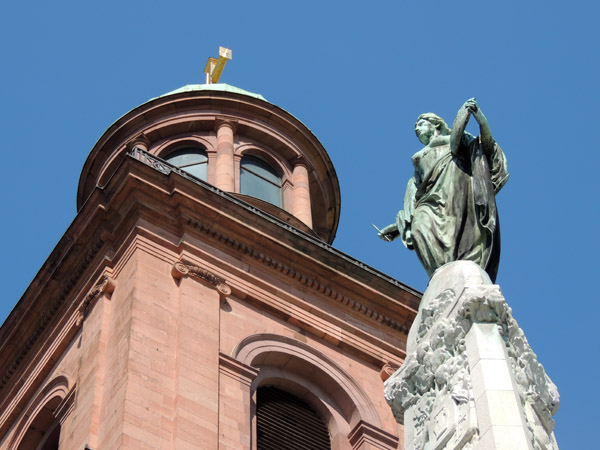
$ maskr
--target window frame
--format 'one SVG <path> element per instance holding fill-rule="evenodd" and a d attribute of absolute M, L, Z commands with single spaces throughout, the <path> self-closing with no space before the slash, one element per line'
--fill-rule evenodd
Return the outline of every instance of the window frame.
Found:
<path fill-rule="evenodd" d="M 284 209 L 284 200 L 283 189 L 285 180 L 279 167 L 271 163 L 264 158 L 253 153 L 245 153 L 241 155 L 238 172 L 239 176 L 239 193 L 243 195 L 247 195 L 269 203 L 280 208 Z M 278 204 L 272 201 L 244 190 L 243 176 L 242 175 L 244 171 L 250 174 L 267 185 L 276 188 L 278 191 Z M 253 160 L 258 162 L 257 166 L 259 167 L 263 164 L 263 169 L 268 172 L 270 171 L 278 180 L 279 184 L 277 184 L 260 174 L 249 168 L 244 167 L 244 160 L 252 162 Z"/>
<path fill-rule="evenodd" d="M 198 143 L 186 143 L 168 150 L 162 157 L 165 161 L 192 176 L 203 181 L 208 182 L 209 172 L 209 163 L 210 161 L 209 154 L 205 146 Z M 179 156 L 192 155 L 195 154 L 201 155 L 206 159 L 202 162 L 199 162 L 181 165 L 174 164 L 170 159 L 178 157 Z M 186 167 L 197 167 L 200 166 L 204 166 L 204 177 L 201 177 L 187 170 Z M 193 152 L 194 149 L 197 152 Z"/>

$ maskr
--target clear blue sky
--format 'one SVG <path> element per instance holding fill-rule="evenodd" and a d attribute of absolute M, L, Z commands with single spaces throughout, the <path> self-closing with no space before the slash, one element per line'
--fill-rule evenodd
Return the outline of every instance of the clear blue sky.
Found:
<path fill-rule="evenodd" d="M 412 130 L 418 113 L 433 111 L 451 122 L 461 103 L 475 95 L 508 159 L 511 178 L 498 197 L 503 245 L 498 281 L 523 330 L 562 395 L 555 434 L 562 450 L 598 448 L 596 431 L 598 418 L 599 296 L 592 283 L 598 268 L 599 180 L 598 108 L 600 104 L 597 20 L 600 10 L 597 2 L 456 1 L 396 2 L 319 1 L 139 2 L 4 2 L 0 35 L 2 61 L 0 125 L 3 166 L 0 189 L 3 204 L 0 321 L 6 317 L 75 216 L 75 197 L 80 170 L 94 143 L 116 118 L 151 98 L 187 84 L 203 82 L 203 69 L 207 56 L 216 56 L 219 44 L 233 49 L 233 59 L 227 66 L 221 81 L 258 93 L 297 116 L 320 138 L 336 167 L 342 192 L 342 214 L 335 247 L 423 291 L 428 280 L 416 257 L 398 242 L 390 244 L 378 240 L 370 223 L 382 226 L 393 222 L 412 171 L 410 157 L 420 146 Z"/>

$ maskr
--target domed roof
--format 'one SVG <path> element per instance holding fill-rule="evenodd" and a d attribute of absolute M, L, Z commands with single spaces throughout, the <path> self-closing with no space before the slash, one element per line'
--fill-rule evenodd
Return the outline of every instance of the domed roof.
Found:
<path fill-rule="evenodd" d="M 245 95 L 265 101 L 267 101 L 262 95 L 254 93 L 223 83 L 217 83 L 213 84 L 194 84 L 186 85 L 182 87 L 164 94 L 158 97 L 152 98 L 150 100 L 184 92 L 203 91 L 217 91 L 228 92 Z"/>
<path fill-rule="evenodd" d="M 282 189 L 284 210 L 291 212 L 292 204 L 293 166 L 306 166 L 310 193 L 310 206 L 312 218 L 312 230 L 326 242 L 331 243 L 335 236 L 339 219 L 341 202 L 338 179 L 333 165 L 325 149 L 310 129 L 291 113 L 268 101 L 263 96 L 224 83 L 187 85 L 151 99 L 122 116 L 108 128 L 91 150 L 82 170 L 77 197 L 78 211 L 97 187 L 104 186 L 134 144 L 140 140 L 144 142 L 150 154 L 160 157 L 164 155 L 169 143 L 197 141 L 210 152 L 216 152 L 216 124 L 222 121 L 229 121 L 235 124 L 236 142 L 236 156 L 253 153 L 278 167 L 285 185 Z M 239 187 L 231 193 L 238 193 Z"/>

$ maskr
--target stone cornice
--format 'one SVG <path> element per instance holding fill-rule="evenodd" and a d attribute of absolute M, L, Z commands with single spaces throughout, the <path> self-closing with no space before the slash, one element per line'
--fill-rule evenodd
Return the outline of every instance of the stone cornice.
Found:
<path fill-rule="evenodd" d="M 304 273 L 274 258 L 235 239 L 229 237 L 198 222 L 191 218 L 187 218 L 187 223 L 205 234 L 225 244 L 243 254 L 248 255 L 265 265 L 310 288 L 368 317 L 385 326 L 387 326 L 397 331 L 408 333 L 410 326 L 410 322 L 400 323 L 392 319 L 372 308 L 348 296 L 343 295 L 323 282 Z"/>
<path fill-rule="evenodd" d="M 420 297 L 421 293 L 368 265 L 338 250 L 329 244 L 289 224 L 232 194 L 225 192 L 214 186 L 190 176 L 186 173 L 164 162 L 157 160 L 146 152 L 138 152 L 137 156 L 131 156 L 131 160 L 136 160 L 160 173 L 167 175 L 173 172 L 192 182 L 201 189 L 208 191 L 222 198 L 223 204 L 227 209 L 239 207 L 244 211 L 258 217 L 278 228 L 289 238 L 302 240 L 302 246 L 294 246 L 298 248 L 309 245 L 328 253 L 327 258 L 333 257 L 343 264 L 349 264 L 349 270 L 357 269 L 370 279 L 369 284 L 373 281 L 382 281 L 392 286 L 394 290 L 400 288 L 406 295 L 406 299 Z M 418 306 L 418 300 L 412 305 L 406 302 L 398 302 L 397 306 L 405 311 L 412 319 L 416 313 Z M 195 226 L 199 223 L 192 217 L 190 224 Z"/>
<path fill-rule="evenodd" d="M 50 334 L 42 342 L 37 344 L 22 361 L 19 361 L 19 366 L 15 374 L 11 374 L 9 382 L 3 389 L 0 398 L 0 436 L 4 434 L 16 416 L 22 409 L 32 394 L 40 385 L 62 353 L 74 339 L 78 331 L 76 324 L 80 314 L 77 310 L 57 319 L 58 323 L 49 330 Z M 25 377 L 14 377 L 24 370 L 29 375 Z"/>
<path fill-rule="evenodd" d="M 249 257 L 318 293 L 320 297 L 326 296 L 378 323 L 405 333 L 412 318 L 413 310 L 409 303 L 397 301 L 389 308 L 398 308 L 399 316 L 407 316 L 405 322 L 378 310 L 377 306 L 368 304 L 331 287 L 340 281 L 331 281 L 316 277 L 280 255 L 265 254 L 236 239 L 227 236 L 225 232 L 216 231 L 214 226 L 235 226 L 231 235 L 236 236 L 250 216 L 265 230 L 261 238 L 277 241 L 283 238 L 289 251 L 294 251 L 300 259 L 312 257 L 317 265 L 324 258 L 334 261 L 336 270 L 348 274 L 348 283 L 357 286 L 362 283 L 365 290 L 364 298 L 369 299 L 371 294 L 384 293 L 378 301 L 406 294 L 411 302 L 418 297 L 418 293 L 368 266 L 343 254 L 329 245 L 210 185 L 193 180 L 198 191 L 188 191 L 196 194 L 203 189 L 210 192 L 192 199 L 180 195 L 182 186 L 191 189 L 186 180 L 171 176 L 169 182 L 165 184 L 164 173 L 132 158 L 127 158 L 105 186 L 94 191 L 0 330 L 0 391 L 2 391 L 28 358 L 32 349 L 41 346 L 39 339 L 47 333 L 48 327 L 65 314 L 76 313 L 81 306 L 80 325 L 96 299 L 97 292 L 89 288 L 89 276 L 102 273 L 103 267 L 111 267 L 115 249 L 123 243 L 133 231 L 138 215 L 145 214 L 145 219 L 157 224 L 166 208 L 177 215 L 177 224 L 170 218 L 169 233 L 181 232 L 186 228 L 199 229 L 202 233 L 235 250 L 245 258 Z M 206 225 L 186 216 L 191 206 L 215 213 L 226 210 L 219 223 L 207 218 Z M 144 210 L 146 197 L 163 201 L 165 194 L 176 200 L 162 205 L 160 210 Z M 234 224 L 231 214 L 236 209 L 240 214 L 239 224 Z M 374 284 L 367 286 L 364 281 L 372 275 Z M 198 199 L 209 200 L 208 204 L 200 204 Z"/>
<path fill-rule="evenodd" d="M 0 391 L 2 391 L 11 377 L 17 370 L 21 363 L 46 329 L 57 313 L 65 303 L 66 300 L 73 289 L 79 282 L 81 277 L 91 262 L 95 257 L 103 244 L 102 239 L 99 239 L 91 246 L 89 251 L 77 266 L 76 270 L 64 284 L 60 294 L 48 306 L 29 337 L 24 343 L 8 368 L 0 378 Z"/>

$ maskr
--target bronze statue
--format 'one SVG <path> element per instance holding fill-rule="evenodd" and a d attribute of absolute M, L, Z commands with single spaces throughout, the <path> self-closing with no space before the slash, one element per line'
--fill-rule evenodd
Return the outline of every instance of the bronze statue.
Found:
<path fill-rule="evenodd" d="M 415 251 L 430 277 L 436 269 L 447 263 L 459 260 L 468 260 L 478 263 L 495 283 L 500 254 L 500 232 L 495 197 L 509 177 L 505 155 L 493 138 L 486 118 L 474 98 L 467 100 L 459 110 L 451 131 L 441 117 L 430 112 L 419 116 L 415 125 L 415 132 L 425 147 L 411 157 L 415 171 L 407 186 L 404 202 L 404 209 L 397 214 L 396 222 L 382 229 L 378 236 L 387 241 L 400 237 L 407 248 Z M 481 135 L 475 137 L 464 130 L 471 115 L 478 121 Z"/>

